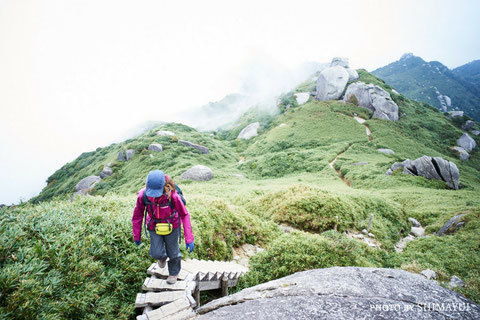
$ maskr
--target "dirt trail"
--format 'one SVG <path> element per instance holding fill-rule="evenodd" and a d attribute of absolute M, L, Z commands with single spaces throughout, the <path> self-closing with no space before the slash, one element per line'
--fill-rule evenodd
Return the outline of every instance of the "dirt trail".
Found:
<path fill-rule="evenodd" d="M 345 150 L 337 154 L 335 158 L 332 161 L 331 160 L 329 164 L 332 169 L 335 170 L 340 179 L 345 182 L 346 185 L 350 187 L 350 183 L 343 175 L 340 170 L 335 169 L 334 164 L 337 161 L 338 157 L 348 150 L 352 145 L 351 143 Z"/>
<path fill-rule="evenodd" d="M 366 120 L 360 117 L 356 116 L 354 116 L 354 119 L 361 124 L 363 124 L 365 126 L 366 130 L 366 134 L 369 141 L 372 141 L 371 135 L 371 131 L 368 125 L 366 124 L 365 123 Z"/>

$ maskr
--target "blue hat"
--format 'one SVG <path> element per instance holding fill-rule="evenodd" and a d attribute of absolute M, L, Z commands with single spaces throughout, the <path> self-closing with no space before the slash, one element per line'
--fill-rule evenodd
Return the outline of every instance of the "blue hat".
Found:
<path fill-rule="evenodd" d="M 146 187 L 146 195 L 149 197 L 159 197 L 163 195 L 165 183 L 165 175 L 162 171 L 158 170 L 152 170 L 154 171 L 150 171 L 147 177 Z"/>

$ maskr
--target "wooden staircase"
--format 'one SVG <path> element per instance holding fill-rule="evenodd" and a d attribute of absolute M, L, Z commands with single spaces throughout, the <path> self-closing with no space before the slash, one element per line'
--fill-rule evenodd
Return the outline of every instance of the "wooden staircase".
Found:
<path fill-rule="evenodd" d="M 137 294 L 135 305 L 136 308 L 143 308 L 143 314 L 138 316 L 136 320 L 148 320 L 167 319 L 176 320 L 193 318 L 196 314 L 194 308 L 199 306 L 200 300 L 200 292 L 207 290 L 222 289 L 222 295 L 228 295 L 228 288 L 236 285 L 240 276 L 249 270 L 245 267 L 233 262 L 197 260 L 198 259 L 190 259 L 182 262 L 182 268 L 178 276 L 177 282 L 172 285 L 165 282 L 168 275 L 168 267 L 160 268 L 157 263 L 153 263 L 147 270 L 148 277 L 144 281 L 142 289 L 147 292 Z"/>

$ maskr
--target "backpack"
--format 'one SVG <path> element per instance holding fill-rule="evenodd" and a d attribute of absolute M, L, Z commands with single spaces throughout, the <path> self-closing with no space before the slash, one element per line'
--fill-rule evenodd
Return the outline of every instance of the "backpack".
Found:
<path fill-rule="evenodd" d="M 167 221 L 170 226 L 170 220 L 174 221 L 173 219 L 177 213 L 177 211 L 171 199 L 169 199 L 168 204 L 158 205 L 161 207 L 170 206 L 173 213 L 168 217 L 163 219 L 156 219 L 153 208 L 154 203 L 147 199 L 146 190 L 143 194 L 143 200 L 145 207 L 144 216 L 145 234 L 147 238 L 149 237 L 147 230 L 153 220 L 156 223 L 163 222 Z M 186 201 L 184 197 L 183 193 L 180 187 L 175 183 L 176 192 L 180 197 L 183 204 L 186 205 Z M 146 219 L 148 212 L 148 208 L 149 206 L 152 213 L 152 217 L 147 228 L 147 224 Z M 181 242 L 181 219 L 178 215 L 179 231 L 179 245 Z"/>

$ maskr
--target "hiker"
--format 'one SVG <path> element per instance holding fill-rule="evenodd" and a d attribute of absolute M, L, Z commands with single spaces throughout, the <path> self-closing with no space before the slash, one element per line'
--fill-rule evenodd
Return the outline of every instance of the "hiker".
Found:
<path fill-rule="evenodd" d="M 174 284 L 181 269 L 181 254 L 179 248 L 181 227 L 179 222 L 183 223 L 186 248 L 191 253 L 194 249 L 194 237 L 192 232 L 189 214 L 186 209 L 183 201 L 183 197 L 178 193 L 174 182 L 160 170 L 149 171 L 146 183 L 146 188 L 139 191 L 132 219 L 134 243 L 138 246 L 141 244 L 141 238 L 142 224 L 145 214 L 145 233 L 149 232 L 151 241 L 149 253 L 151 257 L 158 260 L 158 264 L 160 268 L 164 268 L 169 257 L 168 266 L 169 275 L 167 279 L 167 283 Z"/>

